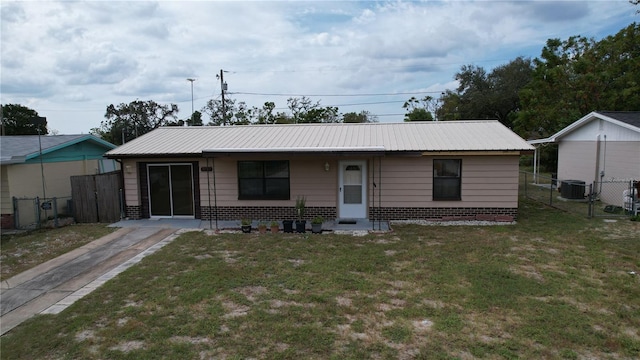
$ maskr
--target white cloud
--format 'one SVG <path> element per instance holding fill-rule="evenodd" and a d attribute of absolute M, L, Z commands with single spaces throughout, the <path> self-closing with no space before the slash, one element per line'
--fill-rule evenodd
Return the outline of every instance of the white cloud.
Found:
<path fill-rule="evenodd" d="M 34 108 L 62 133 L 84 132 L 99 125 L 107 105 L 139 99 L 178 104 L 182 110 L 181 117 L 190 111 L 190 87 L 186 77 L 195 77 L 194 94 L 197 110 L 208 100 L 219 96 L 220 86 L 215 76 L 224 68 L 232 98 L 259 107 L 266 101 L 274 101 L 279 108 L 286 108 L 286 96 L 254 96 L 235 92 L 305 94 L 392 93 L 414 91 L 438 91 L 455 88 L 454 74 L 462 65 L 471 64 L 489 67 L 505 63 L 520 55 L 537 57 L 546 39 L 582 35 L 599 38 L 616 32 L 634 20 L 634 9 L 623 2 L 542 2 L 538 1 L 466 2 L 355 2 L 351 1 L 251 2 L 105 1 L 65 2 L 1 2 L 1 88 L 3 102 L 20 103 Z M 314 97 L 324 104 L 405 100 L 408 96 L 381 97 Z M 345 107 L 342 112 L 366 110 L 381 113 L 402 113 L 401 104 Z M 403 117 L 381 117 L 381 121 L 400 121 Z"/>

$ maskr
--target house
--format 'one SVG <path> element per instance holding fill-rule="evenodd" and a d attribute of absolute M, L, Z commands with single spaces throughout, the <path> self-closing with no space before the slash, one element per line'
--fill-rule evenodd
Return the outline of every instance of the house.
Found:
<path fill-rule="evenodd" d="M 557 177 L 560 184 L 565 180 L 576 180 L 585 184 L 585 192 L 588 192 L 588 187 L 595 183 L 598 188 L 593 190 L 604 203 L 620 205 L 624 190 L 628 189 L 628 183 L 633 180 L 640 181 L 640 112 L 618 112 L 601 111 L 590 113 L 546 139 L 534 140 L 531 144 L 558 143 L 558 166 Z M 601 183 L 617 183 L 621 184 L 616 187 L 602 188 Z"/>
<path fill-rule="evenodd" d="M 14 223 L 14 208 L 12 199 L 25 197 L 32 198 L 38 197 L 43 198 L 62 198 L 71 196 L 70 176 L 101 173 L 115 170 L 117 165 L 114 160 L 106 159 L 103 156 L 106 151 L 114 149 L 114 145 L 92 135 L 62 135 L 48 136 L 27 135 L 23 136 L 0 136 L 1 152 L 0 156 L 1 196 L 1 206 L 2 228 L 12 228 Z"/>
<path fill-rule="evenodd" d="M 406 219 L 468 219 L 473 218 L 514 220 L 518 210 L 518 166 L 520 153 L 533 151 L 533 147 L 497 121 L 449 121 L 398 123 L 258 125 L 218 127 L 165 127 L 156 129 L 107 153 L 108 158 L 122 160 L 125 188 L 126 216 L 132 219 L 162 217 L 180 217 L 204 219 L 233 220 L 244 218 L 271 220 L 293 219 L 296 198 L 306 197 L 306 218 L 391 220 Z"/>

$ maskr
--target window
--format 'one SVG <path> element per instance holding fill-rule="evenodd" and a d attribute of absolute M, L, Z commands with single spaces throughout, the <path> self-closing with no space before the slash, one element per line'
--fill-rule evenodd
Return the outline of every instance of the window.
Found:
<path fill-rule="evenodd" d="M 461 200 L 461 160 L 447 159 L 433 159 L 433 200 Z"/>
<path fill-rule="evenodd" d="M 289 161 L 238 161 L 238 170 L 239 200 L 286 200 L 290 199 L 289 177 Z"/>

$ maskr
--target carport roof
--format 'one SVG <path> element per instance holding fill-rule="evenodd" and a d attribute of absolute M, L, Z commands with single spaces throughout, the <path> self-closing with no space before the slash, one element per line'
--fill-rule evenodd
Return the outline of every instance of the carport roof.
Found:
<path fill-rule="evenodd" d="M 346 124 L 292 124 L 207 127 L 161 127 L 108 152 L 106 156 L 112 158 L 174 156 L 200 156 L 204 154 L 237 153 L 361 153 L 479 151 L 532 151 L 533 147 L 498 121 L 461 121 L 427 122 Z"/>

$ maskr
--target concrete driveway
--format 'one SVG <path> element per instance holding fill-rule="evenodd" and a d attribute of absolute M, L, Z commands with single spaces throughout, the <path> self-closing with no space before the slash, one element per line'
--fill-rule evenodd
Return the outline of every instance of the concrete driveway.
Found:
<path fill-rule="evenodd" d="M 175 228 L 148 227 L 140 228 L 130 227 L 120 229 L 108 235 L 24 272 L 2 282 L 0 289 L 0 335 L 3 335 L 27 319 L 39 313 L 58 313 L 80 298 L 144 257 L 176 238 L 181 231 Z"/>

